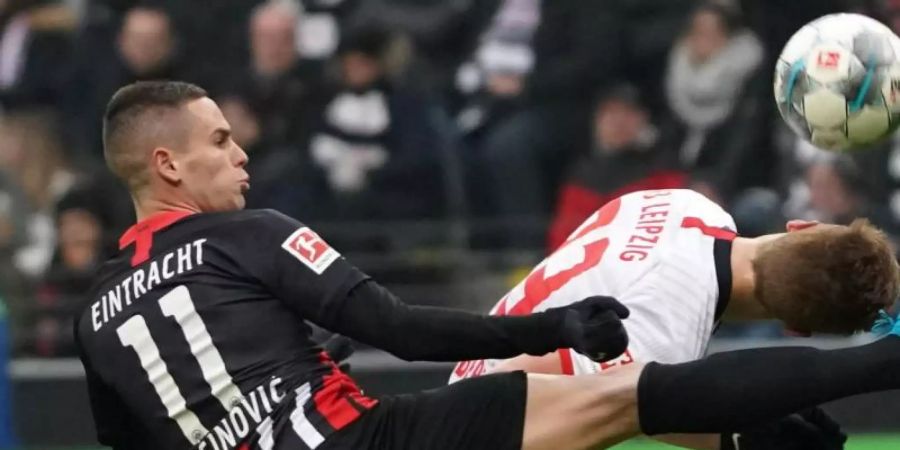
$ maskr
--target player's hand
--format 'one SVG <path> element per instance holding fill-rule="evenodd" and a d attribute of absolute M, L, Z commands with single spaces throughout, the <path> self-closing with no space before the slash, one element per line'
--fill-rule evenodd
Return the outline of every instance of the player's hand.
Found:
<path fill-rule="evenodd" d="M 616 358 L 627 349 L 628 337 L 621 320 L 629 316 L 629 309 L 614 298 L 606 296 L 594 296 L 560 309 L 564 313 L 562 334 L 565 345 L 597 362 L 603 362 Z"/>
<path fill-rule="evenodd" d="M 776 421 L 739 433 L 722 433 L 721 450 L 839 450 L 844 448 L 847 437 L 841 430 L 840 425 L 833 420 L 821 408 L 811 408 Z"/>

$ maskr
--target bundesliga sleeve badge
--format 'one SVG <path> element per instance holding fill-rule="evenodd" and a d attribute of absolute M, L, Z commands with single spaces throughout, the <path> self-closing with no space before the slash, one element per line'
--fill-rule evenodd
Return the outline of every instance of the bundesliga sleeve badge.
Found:
<path fill-rule="evenodd" d="M 320 275 L 341 255 L 326 243 L 320 236 L 308 227 L 302 227 L 290 235 L 283 243 L 282 248 L 300 261 L 318 275 Z"/>

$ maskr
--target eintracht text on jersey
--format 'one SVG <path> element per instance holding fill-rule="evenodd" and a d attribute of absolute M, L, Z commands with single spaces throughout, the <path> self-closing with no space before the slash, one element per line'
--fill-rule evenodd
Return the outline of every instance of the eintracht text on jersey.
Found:
<path fill-rule="evenodd" d="M 197 239 L 174 250 L 155 258 L 143 267 L 137 269 L 127 274 L 124 279 L 91 305 L 91 315 L 94 332 L 98 331 L 111 319 L 121 312 L 148 291 L 162 282 L 189 271 L 203 264 L 203 245 L 206 239 Z"/>

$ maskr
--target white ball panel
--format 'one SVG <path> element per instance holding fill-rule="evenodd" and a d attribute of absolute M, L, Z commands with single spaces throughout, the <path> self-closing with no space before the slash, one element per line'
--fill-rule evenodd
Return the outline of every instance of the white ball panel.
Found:
<path fill-rule="evenodd" d="M 835 92 L 828 89 L 817 89 L 804 95 L 804 115 L 811 128 L 829 129 L 842 126 L 847 121 L 847 105 L 845 97 Z"/>
<path fill-rule="evenodd" d="M 848 146 L 849 142 L 843 130 L 835 130 L 837 129 L 825 130 L 813 129 L 811 136 L 811 140 L 812 144 L 819 148 L 827 150 L 840 150 L 845 148 Z"/>
<path fill-rule="evenodd" d="M 890 126 L 889 114 L 886 108 L 879 106 L 866 106 L 857 113 L 852 113 L 847 122 L 847 131 L 848 137 L 851 143 L 864 145 L 878 141 L 888 130 Z"/>

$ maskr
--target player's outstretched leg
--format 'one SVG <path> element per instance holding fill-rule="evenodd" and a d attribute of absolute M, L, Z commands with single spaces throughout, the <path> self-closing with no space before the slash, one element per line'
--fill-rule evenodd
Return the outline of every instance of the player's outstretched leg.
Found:
<path fill-rule="evenodd" d="M 739 429 L 819 404 L 844 397 L 882 390 L 900 389 L 900 336 L 892 335 L 873 343 L 857 347 L 828 351 L 802 347 L 757 349 L 716 354 L 702 360 L 676 365 L 648 364 L 641 374 L 638 389 L 638 405 L 641 429 L 646 435 L 673 432 L 714 432 Z"/>
<path fill-rule="evenodd" d="M 596 375 L 573 377 L 529 375 L 525 425 L 522 449 L 529 450 L 603 448 L 638 434 L 689 433 L 715 433 L 743 429 L 839 398 L 870 392 L 900 388 L 900 336 L 890 336 L 879 341 L 859 347 L 828 351 L 801 347 L 755 349 L 717 354 L 701 360 L 673 365 L 651 363 L 646 366 L 634 365 Z"/>
<path fill-rule="evenodd" d="M 631 365 L 597 375 L 571 376 L 528 374 L 528 388 L 524 430 L 522 444 L 522 450 L 568 450 L 592 448 L 606 448 L 639 433 L 637 406 L 637 386 L 642 367 L 638 365 Z"/>

